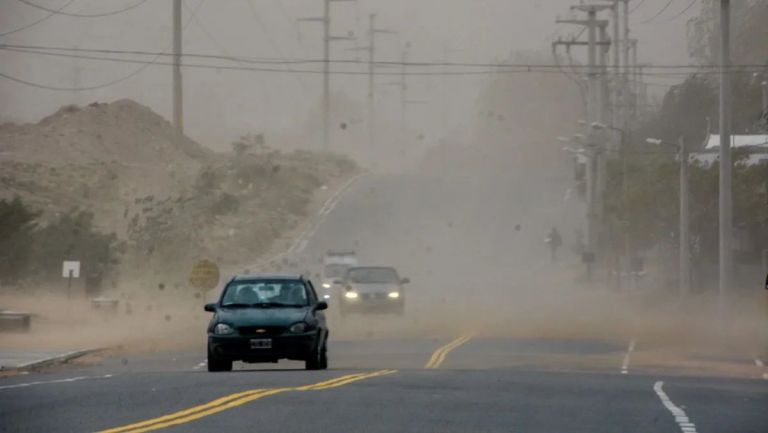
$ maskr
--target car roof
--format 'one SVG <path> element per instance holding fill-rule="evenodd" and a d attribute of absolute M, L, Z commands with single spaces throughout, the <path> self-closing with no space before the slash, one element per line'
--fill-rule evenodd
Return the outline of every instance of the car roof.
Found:
<path fill-rule="evenodd" d="M 250 274 L 236 275 L 233 279 L 233 281 L 240 281 L 263 280 L 304 280 L 303 275 L 299 274 L 280 274 L 260 273 L 258 274 Z"/>

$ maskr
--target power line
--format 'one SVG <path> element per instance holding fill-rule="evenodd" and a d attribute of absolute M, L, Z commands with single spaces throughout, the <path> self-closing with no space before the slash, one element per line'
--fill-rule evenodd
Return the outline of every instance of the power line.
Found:
<path fill-rule="evenodd" d="M 556 65 L 516 64 L 498 64 L 493 69 L 487 68 L 482 70 L 464 71 L 408 71 L 407 76 L 470 76 L 529 73 L 546 73 L 563 74 Z M 161 63 L 155 59 L 145 60 L 94 56 L 35 50 L 27 50 L 15 48 L 5 48 L 0 45 L 0 50 L 11 52 L 62 57 L 145 65 L 171 66 L 175 63 L 167 61 Z M 322 70 L 304 69 L 290 69 L 274 67 L 252 67 L 216 64 L 186 63 L 182 67 L 189 68 L 261 72 L 270 72 L 304 74 L 323 74 Z M 720 71 L 716 69 L 706 70 L 673 70 L 669 72 L 648 72 L 644 75 L 668 77 L 675 76 L 685 77 L 694 73 L 700 75 L 720 75 Z M 751 74 L 756 71 L 764 70 L 765 65 L 750 65 L 746 67 L 736 64 L 734 69 L 726 72 L 732 74 Z M 369 75 L 368 71 L 354 70 L 336 70 L 330 72 L 335 75 L 346 75 L 350 76 Z M 386 76 L 399 76 L 402 72 L 375 71 L 375 75 Z M 694 68 L 692 66 L 672 65 L 664 65 L 668 67 Z M 366 62 L 349 61 L 360 64 L 369 64 Z M 274 60 L 272 64 L 278 65 L 283 64 Z M 399 62 L 399 64 L 408 66 L 408 62 Z M 389 66 L 395 62 L 384 62 Z M 507 68 L 500 71 L 500 67 Z"/>
<path fill-rule="evenodd" d="M 276 40 L 273 38 L 265 24 L 257 12 L 251 0 L 243 0 L 246 2 L 253 17 L 262 30 L 268 42 L 281 60 L 285 60 L 284 54 Z M 307 84 L 299 75 L 298 79 L 305 91 L 308 90 Z M 287 14 L 281 1 L 278 1 L 283 14 Z"/>
<path fill-rule="evenodd" d="M 70 0 L 58 9 L 51 13 L 35 21 L 29 23 L 23 26 L 16 29 L 0 33 L 0 37 L 8 35 L 22 31 L 41 23 L 47 20 L 61 12 L 64 9 L 73 3 L 76 0 Z"/>
<path fill-rule="evenodd" d="M 634 12 L 638 9 L 644 4 L 646 0 L 640 0 L 640 2 L 628 12 L 632 13 Z"/>
<path fill-rule="evenodd" d="M 690 4 L 680 12 L 669 18 L 664 20 L 664 22 L 674 21 L 680 17 L 693 7 L 697 2 L 699 0 L 691 0 Z"/>
<path fill-rule="evenodd" d="M 642 21 L 638 24 L 645 24 L 649 23 L 653 21 L 664 13 L 672 4 L 675 0 L 669 0 L 665 6 L 658 11 L 655 15 L 648 19 Z"/>
<path fill-rule="evenodd" d="M 136 3 L 118 10 L 103 13 L 87 14 L 69 13 L 61 11 L 64 8 L 54 9 L 39 5 L 28 0 L 17 0 L 17 1 L 26 5 L 32 7 L 49 12 L 53 15 L 59 15 L 83 18 L 97 18 L 115 15 L 129 11 L 138 7 L 147 2 L 147 0 L 140 0 Z"/>
<path fill-rule="evenodd" d="M 533 63 L 480 63 L 458 62 L 422 61 L 376 61 L 377 66 L 439 67 L 485 68 L 548 69 L 558 69 L 557 65 L 553 64 Z M 72 52 L 122 55 L 167 56 L 174 55 L 165 51 L 160 52 L 136 50 L 95 49 L 33 45 L 9 44 L 0 44 L 2 50 L 53 55 L 56 52 Z M 263 57 L 234 56 L 194 53 L 184 53 L 183 57 L 262 64 L 283 65 L 310 64 L 319 64 L 324 63 L 323 59 L 302 59 L 298 58 L 286 59 Z M 721 66 L 717 64 L 705 64 L 701 65 L 687 64 L 658 64 L 644 66 L 648 70 L 689 70 L 694 72 L 702 70 L 717 70 Z M 349 59 L 331 59 L 329 63 L 357 65 L 368 65 L 368 61 Z M 730 69 L 766 69 L 766 64 L 731 64 Z M 578 70 L 588 70 L 588 66 L 575 64 L 571 67 Z M 94 57 L 93 60 L 111 60 L 114 58 L 102 57 Z M 615 67 L 612 65 L 604 65 L 609 69 Z"/>
<path fill-rule="evenodd" d="M 157 63 L 160 58 L 166 54 L 170 46 L 167 46 L 163 52 L 155 53 L 155 57 L 149 61 L 142 62 L 142 65 L 132 72 L 122 77 L 108 82 L 97 85 L 82 87 L 71 87 L 67 88 L 36 83 L 8 75 L 0 72 L 0 76 L 14 82 L 41 89 L 56 91 L 66 91 L 70 92 L 89 91 L 96 90 L 112 86 L 127 80 L 139 74 L 152 65 Z M 200 0 L 189 19 L 185 24 L 184 29 L 190 24 L 202 4 L 206 0 Z M 83 58 L 73 55 L 68 55 L 67 57 Z M 172 66 L 174 63 L 166 63 Z M 19 53 L 24 51 L 17 50 Z"/>

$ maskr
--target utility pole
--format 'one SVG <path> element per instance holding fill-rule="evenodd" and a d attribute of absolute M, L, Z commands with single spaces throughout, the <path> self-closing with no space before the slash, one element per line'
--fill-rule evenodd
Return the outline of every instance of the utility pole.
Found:
<path fill-rule="evenodd" d="M 679 139 L 680 177 L 680 202 L 679 255 L 679 288 L 681 298 L 687 295 L 691 289 L 690 250 L 689 206 L 689 179 L 688 172 L 689 158 L 685 140 L 682 135 Z"/>
<path fill-rule="evenodd" d="M 719 113 L 720 146 L 719 153 L 720 165 L 719 188 L 719 306 L 721 319 L 725 319 L 727 312 L 727 296 L 732 284 L 732 191 L 731 127 L 731 93 L 730 70 L 731 63 L 730 54 L 730 0 L 720 0 L 720 25 L 721 29 L 720 42 L 720 90 Z"/>
<path fill-rule="evenodd" d="M 173 80 L 173 122 L 177 143 L 180 143 L 183 139 L 184 132 L 183 125 L 183 90 L 181 66 L 182 62 L 182 0 L 173 0 L 173 70 L 172 74 Z"/>
<path fill-rule="evenodd" d="M 369 133 L 369 146 L 371 150 L 375 149 L 375 140 L 376 136 L 375 125 L 376 121 L 375 106 L 375 83 L 376 51 L 376 35 L 381 34 L 397 34 L 397 32 L 376 27 L 376 14 L 372 13 L 369 16 L 369 28 L 368 33 L 369 41 L 369 45 L 364 47 L 357 47 L 352 50 L 364 51 L 368 51 L 368 111 Z"/>
<path fill-rule="evenodd" d="M 369 132 L 369 145 L 372 150 L 376 148 L 375 143 L 376 132 L 375 117 L 375 77 L 374 73 L 375 65 L 375 26 L 376 14 L 372 13 L 369 16 L 369 47 L 368 52 L 369 56 L 368 69 L 368 110 Z M 373 152 L 371 154 L 373 157 Z"/>
<path fill-rule="evenodd" d="M 628 131 L 630 127 L 630 109 L 629 104 L 632 99 L 629 77 L 630 71 L 630 59 L 629 55 L 630 49 L 630 39 L 631 35 L 630 26 L 630 15 L 629 0 L 623 0 L 623 8 L 622 8 L 624 36 L 622 40 L 623 55 L 623 59 L 622 63 L 624 68 L 622 76 L 623 98 L 623 106 L 624 114 L 623 119 L 624 123 L 622 127 L 625 131 Z M 636 116 L 635 112 L 632 116 Z"/>
<path fill-rule="evenodd" d="M 600 202 L 597 196 L 602 189 L 598 184 L 598 169 L 601 165 L 599 160 L 605 156 L 596 142 L 596 138 L 590 126 L 601 118 L 604 112 L 600 95 L 600 70 L 602 66 L 598 65 L 597 52 L 598 45 L 605 41 L 598 42 L 598 29 L 605 29 L 609 21 L 597 19 L 597 12 L 610 8 L 610 4 L 596 5 L 579 4 L 570 8 L 587 13 L 587 20 L 571 19 L 558 19 L 556 23 L 563 23 L 581 25 L 587 27 L 588 40 L 587 44 L 588 52 L 588 81 L 587 116 L 587 139 L 588 155 L 586 172 L 587 176 L 587 210 L 586 239 L 586 251 L 590 257 L 586 261 L 594 259 L 598 236 L 599 208 Z"/>
<path fill-rule="evenodd" d="M 323 24 L 323 84 L 322 107 L 322 142 L 323 150 L 329 151 L 330 147 L 330 68 L 331 59 L 330 44 L 332 41 L 343 40 L 354 40 L 354 37 L 339 37 L 331 35 L 331 2 L 353 1 L 357 0 L 323 0 L 323 17 L 300 18 L 299 21 L 319 22 Z"/>
<path fill-rule="evenodd" d="M 76 105 L 80 105 L 81 101 L 80 97 L 80 93 L 77 89 L 81 88 L 82 82 L 81 78 L 83 69 L 77 57 L 73 57 L 73 69 L 72 88 L 75 89 L 72 93 L 72 104 Z M 73 48 L 73 52 L 78 52 L 80 47 L 76 45 Z"/>
<path fill-rule="evenodd" d="M 614 99 L 612 123 L 615 127 L 625 129 L 627 120 L 626 117 L 627 111 L 624 105 L 626 99 L 625 94 L 627 88 L 622 71 L 621 50 L 623 43 L 621 36 L 621 3 L 626 4 L 627 0 L 613 0 L 612 11 L 612 31 L 613 29 L 612 44 L 613 51 L 612 55 L 613 67 L 613 79 Z"/>
<path fill-rule="evenodd" d="M 762 115 L 763 119 L 767 124 L 768 127 L 768 81 L 761 81 L 762 93 Z"/>
<path fill-rule="evenodd" d="M 401 117 L 401 127 L 403 128 L 403 132 L 407 132 L 407 94 L 408 90 L 407 83 L 407 66 L 406 66 L 408 55 L 408 48 L 410 47 L 410 43 L 406 43 L 406 44 L 402 51 L 401 56 L 400 93 Z"/>
<path fill-rule="evenodd" d="M 631 63 L 627 68 L 631 75 L 631 77 L 628 81 L 628 89 L 630 89 L 631 96 L 630 101 L 630 110 L 633 116 L 637 116 L 639 111 L 637 106 L 640 102 L 640 95 L 642 91 L 642 87 L 641 68 L 639 62 L 638 46 L 639 42 L 638 39 L 630 39 L 627 41 L 631 55 Z"/>

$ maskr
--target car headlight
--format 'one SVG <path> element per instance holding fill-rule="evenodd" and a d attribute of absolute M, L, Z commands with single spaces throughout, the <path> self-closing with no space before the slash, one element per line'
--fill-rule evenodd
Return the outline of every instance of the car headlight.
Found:
<path fill-rule="evenodd" d="M 330 299 L 331 297 L 331 295 L 327 294 L 323 295 L 323 298 L 326 299 Z"/>
<path fill-rule="evenodd" d="M 222 323 L 218 323 L 214 328 L 214 334 L 219 335 L 226 335 L 234 333 L 234 330 L 230 325 Z"/>
<path fill-rule="evenodd" d="M 328 289 L 332 287 L 332 285 L 331 284 L 326 282 L 322 284 L 322 287 Z"/>
<path fill-rule="evenodd" d="M 299 322 L 294 324 L 289 327 L 289 331 L 293 333 L 301 333 L 305 332 L 309 329 L 309 325 L 307 323 L 303 322 Z"/>
<path fill-rule="evenodd" d="M 400 297 L 400 293 L 396 291 L 395 291 L 388 293 L 388 297 L 392 299 L 397 299 Z"/>
<path fill-rule="evenodd" d="M 350 299 L 357 299 L 359 296 L 360 295 L 356 292 L 352 291 L 349 291 L 344 294 L 345 298 Z"/>

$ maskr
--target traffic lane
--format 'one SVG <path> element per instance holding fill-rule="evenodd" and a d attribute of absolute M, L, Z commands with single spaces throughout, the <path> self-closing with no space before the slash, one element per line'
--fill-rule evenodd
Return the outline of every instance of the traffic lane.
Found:
<path fill-rule="evenodd" d="M 515 369 L 596 372 L 619 372 L 626 349 L 625 344 L 597 339 L 519 338 L 484 338 L 476 336 L 460 347 L 456 348 L 445 361 L 444 368 L 451 369 Z"/>
<path fill-rule="evenodd" d="M 278 364 L 249 364 L 237 363 L 233 373 L 207 373 L 203 349 L 186 352 L 139 354 L 103 358 L 100 363 L 63 366 L 55 371 L 22 375 L 0 380 L 0 431 L 82 431 L 129 423 L 185 409 L 225 395 L 253 389 L 294 387 L 356 372 L 395 367 L 408 368 L 423 368 L 435 351 L 447 343 L 449 339 L 412 340 L 336 341 L 329 346 L 331 370 L 319 372 L 306 372 L 302 362 L 282 361 Z M 46 417 L 40 418 L 41 411 L 46 412 Z"/>
<path fill-rule="evenodd" d="M 433 339 L 403 339 L 399 340 L 379 339 L 348 341 L 330 341 L 329 346 L 329 361 L 332 368 L 338 368 L 344 370 L 359 368 L 373 369 L 380 368 L 413 369 L 419 369 L 424 367 L 434 352 L 451 340 L 442 337 Z"/>
<path fill-rule="evenodd" d="M 99 379 L 43 384 L 27 387 L 0 390 L 0 431 L 6 432 L 75 431 L 93 431 L 128 424 L 182 410 L 205 403 L 220 397 L 256 389 L 296 387 L 328 380 L 361 371 L 341 371 L 337 370 L 321 371 L 239 371 L 215 374 L 202 371 L 147 373 L 132 373 Z"/>
<path fill-rule="evenodd" d="M 583 432 L 680 432 L 678 426 L 658 400 L 653 390 L 653 379 L 612 375 L 550 373 L 546 374 L 506 370 L 472 371 L 408 370 L 380 378 L 326 391 L 321 394 L 301 393 L 284 393 L 170 429 L 174 432 L 241 431 L 258 426 L 265 431 L 296 432 L 328 432 L 351 431 L 382 432 L 486 432 L 517 431 L 550 433 L 554 431 Z"/>
<path fill-rule="evenodd" d="M 695 424 L 698 433 L 717 432 L 764 433 L 768 430 L 768 417 L 765 412 L 768 405 L 768 382 L 760 379 L 736 379 L 680 377 L 662 377 L 657 380 L 663 383 L 663 390 L 675 405 L 683 408 L 691 423 Z M 669 417 L 673 416 L 670 412 Z"/>
<path fill-rule="evenodd" d="M 125 353 L 118 351 L 107 351 L 82 357 L 64 364 L 29 372 L 9 374 L 0 378 L 0 389 L 17 385 L 41 382 L 57 382 L 78 377 L 94 377 L 123 375 L 137 373 L 149 373 L 203 371 L 207 370 L 205 342 L 185 351 L 140 353 Z M 451 336 L 440 338 L 412 339 L 401 339 L 374 337 L 358 340 L 332 338 L 329 342 L 329 356 L 332 369 L 411 368 L 421 368 L 437 348 L 451 340 Z M 233 365 L 236 370 L 304 370 L 304 362 L 298 361 L 282 360 L 278 363 L 249 364 L 237 362 Z"/>

